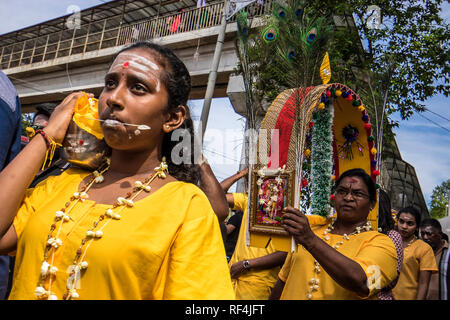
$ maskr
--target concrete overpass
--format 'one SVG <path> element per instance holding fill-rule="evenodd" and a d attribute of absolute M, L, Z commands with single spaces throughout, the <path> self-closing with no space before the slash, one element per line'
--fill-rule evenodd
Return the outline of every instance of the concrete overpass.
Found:
<path fill-rule="evenodd" d="M 204 97 L 222 15 L 223 1 L 212 2 L 198 9 L 194 0 L 171 1 L 143 0 L 136 1 L 118 0 L 81 11 L 76 15 L 69 15 L 0 36 L 0 67 L 10 78 L 18 90 L 23 112 L 33 112 L 36 103 L 62 100 L 69 92 L 80 90 L 86 90 L 98 96 L 104 86 L 104 77 L 115 54 L 127 44 L 141 40 L 150 40 L 169 47 L 182 59 L 191 73 L 192 81 L 191 99 L 200 99 Z M 235 52 L 236 23 L 231 19 L 227 25 L 214 93 L 214 97 L 225 97 L 230 75 L 239 62 Z M 253 4 L 248 7 L 249 15 L 255 17 L 261 16 L 270 10 L 269 5 L 263 7 Z M 258 23 L 258 19 L 253 19 L 254 25 Z"/>

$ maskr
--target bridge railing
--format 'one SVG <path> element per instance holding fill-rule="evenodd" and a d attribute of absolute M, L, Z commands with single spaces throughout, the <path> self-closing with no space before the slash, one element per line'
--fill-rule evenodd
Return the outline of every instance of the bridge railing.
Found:
<path fill-rule="evenodd" d="M 187 9 L 182 12 L 158 17 L 125 25 L 120 16 L 116 16 L 82 25 L 79 29 L 69 29 L 5 46 L 0 49 L 0 69 L 6 69 L 52 60 L 57 58 L 109 48 L 142 40 L 146 40 L 213 27 L 221 24 L 221 20 L 223 8 L 223 2 L 217 2 L 203 7 Z M 267 14 L 270 10 L 270 0 L 264 0 L 265 4 L 262 6 L 256 3 L 251 4 L 245 9 L 251 17 Z M 228 22 L 234 22 L 233 18 Z"/>

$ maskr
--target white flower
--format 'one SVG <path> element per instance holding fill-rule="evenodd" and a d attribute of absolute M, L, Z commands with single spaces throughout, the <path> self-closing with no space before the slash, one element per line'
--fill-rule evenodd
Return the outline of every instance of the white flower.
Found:
<path fill-rule="evenodd" d="M 49 270 L 50 274 L 55 275 L 57 273 L 58 269 L 57 267 L 53 266 L 51 266 Z"/>
<path fill-rule="evenodd" d="M 100 230 L 99 230 L 95 232 L 95 237 L 97 238 L 101 238 L 103 236 L 103 232 Z"/>
<path fill-rule="evenodd" d="M 75 192 L 73 195 L 73 197 L 78 198 L 79 198 L 80 194 L 79 192 Z"/>
<path fill-rule="evenodd" d="M 278 198 L 275 194 L 274 197 L 273 195 L 270 199 L 272 200 L 270 201 L 277 202 Z"/>
<path fill-rule="evenodd" d="M 264 199 L 260 199 L 259 202 L 260 205 L 264 205 L 265 204 L 265 200 Z"/>
<path fill-rule="evenodd" d="M 281 184 L 283 180 L 282 180 L 280 176 L 277 176 L 275 179 L 275 181 L 278 183 L 276 184 Z"/>
<path fill-rule="evenodd" d="M 273 192 L 278 193 L 279 190 L 277 186 L 274 186 L 272 189 Z"/>
<path fill-rule="evenodd" d="M 79 197 L 82 202 L 89 198 L 88 194 L 85 192 L 81 192 L 79 195 Z"/>
<path fill-rule="evenodd" d="M 263 169 L 259 169 L 257 172 L 258 176 L 263 177 L 265 176 L 264 170 Z"/>
<path fill-rule="evenodd" d="M 90 230 L 89 229 L 86 233 L 86 236 L 89 237 L 93 237 L 94 236 L 94 232 Z"/>
<path fill-rule="evenodd" d="M 48 299 L 49 300 L 58 300 L 57 296 L 53 294 L 51 294 Z"/>
<path fill-rule="evenodd" d="M 88 262 L 86 261 L 82 261 L 80 265 L 81 269 L 86 269 L 88 266 Z"/>
<path fill-rule="evenodd" d="M 150 192 L 151 188 L 151 186 L 145 186 L 144 189 L 146 192 Z"/>
<path fill-rule="evenodd" d="M 71 298 L 76 299 L 80 298 L 79 297 L 79 295 L 76 291 L 72 291 L 71 294 Z"/>
<path fill-rule="evenodd" d="M 96 177 L 94 181 L 96 183 L 102 183 L 104 181 L 104 177 L 101 175 L 100 175 Z"/>
<path fill-rule="evenodd" d="M 113 213 L 113 210 L 110 208 L 106 210 L 105 215 L 109 217 L 112 217 Z"/>
<path fill-rule="evenodd" d="M 129 207 L 133 207 L 134 206 L 134 202 L 131 200 L 129 200 L 125 199 L 124 203 Z"/>
<path fill-rule="evenodd" d="M 35 291 L 35 295 L 40 298 L 46 296 L 47 292 L 42 286 L 37 286 L 39 287 L 36 287 Z"/>
<path fill-rule="evenodd" d="M 142 188 L 144 186 L 142 182 L 140 181 L 135 181 L 135 187 L 140 188 Z"/>
<path fill-rule="evenodd" d="M 117 200 L 117 202 L 121 205 L 125 203 L 126 199 L 122 197 L 118 197 Z"/>
<path fill-rule="evenodd" d="M 49 270 L 50 264 L 45 261 L 44 261 L 41 266 L 41 274 L 42 276 L 46 276 L 47 275 Z"/>
<path fill-rule="evenodd" d="M 263 190 L 261 189 L 260 188 L 258 194 L 261 195 L 263 194 Z"/>
<path fill-rule="evenodd" d="M 263 181 L 260 177 L 260 179 L 258 179 L 256 183 L 257 183 L 258 186 L 262 186 L 260 185 L 264 182 Z"/>
<path fill-rule="evenodd" d="M 71 219 L 69 215 L 64 215 L 63 220 L 66 222 L 70 220 Z"/>
<path fill-rule="evenodd" d="M 58 219 L 60 219 L 65 215 L 63 211 L 56 211 L 55 217 Z"/>
<path fill-rule="evenodd" d="M 159 173 L 158 171 L 158 176 L 161 178 L 166 178 L 166 174 L 162 171 L 160 171 Z"/>

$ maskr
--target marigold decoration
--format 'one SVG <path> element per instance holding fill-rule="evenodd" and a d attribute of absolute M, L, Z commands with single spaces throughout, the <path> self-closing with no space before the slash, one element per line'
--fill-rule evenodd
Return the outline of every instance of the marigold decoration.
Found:
<path fill-rule="evenodd" d="M 311 153 L 311 150 L 310 149 L 306 149 L 304 153 L 306 157 L 310 157 Z"/>
<path fill-rule="evenodd" d="M 155 167 L 155 173 L 149 178 L 142 182 L 136 181 L 135 188 L 124 197 L 119 197 L 116 202 L 102 214 L 98 218 L 93 224 L 90 229 L 86 231 L 85 236 L 82 240 L 80 246 L 77 250 L 72 264 L 67 270 L 69 275 L 66 283 L 67 290 L 62 298 L 65 300 L 80 298 L 76 290 L 80 288 L 80 284 L 82 273 L 86 271 L 89 265 L 85 259 L 88 248 L 94 240 L 97 241 L 103 237 L 103 229 L 112 221 L 118 221 L 122 218 L 119 213 L 126 208 L 130 208 L 134 206 L 133 200 L 143 191 L 148 192 L 151 190 L 150 183 L 158 177 L 163 179 L 168 173 L 168 168 L 164 157 L 159 167 Z M 58 268 L 52 264 L 56 251 L 63 243 L 60 237 L 63 223 L 69 223 L 73 220 L 69 213 L 79 202 L 83 202 L 89 198 L 88 192 L 94 183 L 99 183 L 103 182 L 103 175 L 109 168 L 109 158 L 105 163 L 99 170 L 92 173 L 92 179 L 82 188 L 80 192 L 75 192 L 63 208 L 57 211 L 48 236 L 47 244 L 44 251 L 44 260 L 40 269 L 40 280 L 35 290 L 35 294 L 38 299 L 58 300 L 58 298 L 52 290 L 53 281 L 57 274 Z"/>

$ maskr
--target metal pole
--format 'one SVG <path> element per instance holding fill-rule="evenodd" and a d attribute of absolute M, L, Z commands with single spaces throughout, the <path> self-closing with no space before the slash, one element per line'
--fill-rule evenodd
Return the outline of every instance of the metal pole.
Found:
<path fill-rule="evenodd" d="M 226 16 L 227 0 L 224 0 L 223 13 L 222 20 L 218 36 L 211 69 L 208 80 L 201 117 L 200 122 L 201 136 L 203 141 L 203 139 L 206 128 L 212 99 L 217 75 L 218 66 L 220 61 L 222 46 L 224 42 L 226 27 L 227 25 Z"/>

